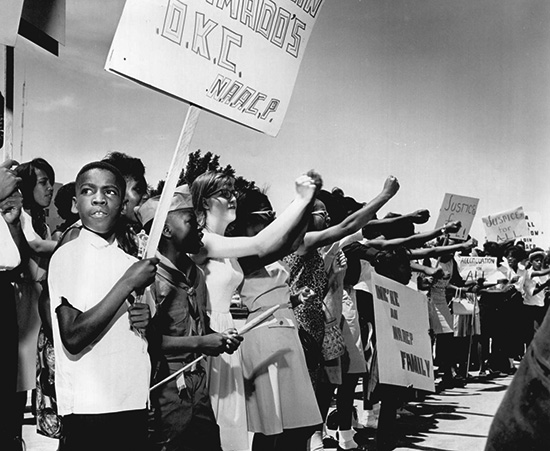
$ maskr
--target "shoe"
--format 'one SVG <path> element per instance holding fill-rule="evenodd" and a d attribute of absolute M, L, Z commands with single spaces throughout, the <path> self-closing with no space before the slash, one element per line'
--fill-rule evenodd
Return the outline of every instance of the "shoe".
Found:
<path fill-rule="evenodd" d="M 343 431 L 339 430 L 339 438 L 338 445 L 337 449 L 346 451 L 359 449 L 359 445 L 354 441 L 355 432 L 352 428 L 351 430 L 345 430 Z"/>
<path fill-rule="evenodd" d="M 322 431 L 315 431 L 308 441 L 308 451 L 324 451 L 324 448 L 322 435 Z"/>

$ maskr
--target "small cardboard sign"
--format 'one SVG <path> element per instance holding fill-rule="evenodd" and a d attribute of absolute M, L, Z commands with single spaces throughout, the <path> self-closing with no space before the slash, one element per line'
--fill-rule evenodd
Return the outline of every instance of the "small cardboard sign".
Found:
<path fill-rule="evenodd" d="M 492 241 L 498 243 L 502 243 L 529 236 L 529 231 L 523 207 L 519 207 L 515 209 L 481 218 L 486 232 L 487 241 Z"/>
<path fill-rule="evenodd" d="M 432 358 L 432 350 L 429 332 L 427 300 L 425 295 L 406 286 L 373 272 L 372 277 L 372 290 L 374 301 L 376 340 L 380 383 L 414 388 L 433 392 L 435 388 Z"/>
<path fill-rule="evenodd" d="M 436 225 L 436 228 L 442 227 L 446 224 L 453 221 L 461 221 L 461 228 L 455 233 L 449 235 L 451 238 L 461 240 L 466 240 L 470 231 L 478 207 L 479 199 L 454 194 L 446 193 L 440 210 Z"/>
<path fill-rule="evenodd" d="M 288 107 L 300 65 L 312 30 L 324 0 L 127 0 L 106 61 L 107 70 L 178 98 L 272 136 L 277 135 Z"/>

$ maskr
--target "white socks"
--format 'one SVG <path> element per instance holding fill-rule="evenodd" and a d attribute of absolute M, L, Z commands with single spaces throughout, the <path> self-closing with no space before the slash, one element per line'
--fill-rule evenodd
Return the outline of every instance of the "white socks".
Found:
<path fill-rule="evenodd" d="M 345 450 L 349 450 L 358 448 L 358 444 L 354 440 L 354 436 L 356 431 L 352 429 L 348 430 L 339 430 L 339 446 Z"/>

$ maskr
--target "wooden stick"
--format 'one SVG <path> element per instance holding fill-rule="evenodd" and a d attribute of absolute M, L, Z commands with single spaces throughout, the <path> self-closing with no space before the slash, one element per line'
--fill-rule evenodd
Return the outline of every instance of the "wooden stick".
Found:
<path fill-rule="evenodd" d="M 159 200 L 159 204 L 152 224 L 143 258 L 151 258 L 155 256 L 160 239 L 179 177 L 189 151 L 190 143 L 191 142 L 201 109 L 190 104 L 169 169 L 168 175 L 162 192 Z M 142 302 L 143 298 L 143 291 L 136 294 L 135 302 Z"/>
<path fill-rule="evenodd" d="M 154 390 L 165 383 L 173 379 L 200 361 L 206 356 L 203 354 L 191 362 L 161 381 L 156 384 L 150 388 L 150 392 Z"/>
<path fill-rule="evenodd" d="M 158 207 L 152 224 L 150 233 L 147 242 L 147 247 L 145 253 L 144 258 L 150 258 L 154 257 L 156 252 L 168 213 L 174 192 L 182 169 L 189 151 L 190 143 L 191 142 L 201 109 L 193 105 L 190 105 L 173 157 L 165 184 L 160 198 Z"/>
<path fill-rule="evenodd" d="M 260 315 L 249 322 L 239 329 L 237 331 L 239 335 L 242 335 L 249 331 L 264 321 L 268 318 L 277 310 L 285 304 L 279 304 L 270 308 Z M 203 354 L 190 363 L 186 365 L 166 378 L 156 384 L 149 389 L 152 391 L 160 386 L 173 379 L 177 377 L 182 373 L 197 363 L 201 360 L 206 356 Z"/>
<path fill-rule="evenodd" d="M 277 310 L 284 304 L 278 304 L 272 307 L 267 310 L 246 324 L 237 331 L 240 336 L 244 334 L 264 321 L 268 318 Z"/>

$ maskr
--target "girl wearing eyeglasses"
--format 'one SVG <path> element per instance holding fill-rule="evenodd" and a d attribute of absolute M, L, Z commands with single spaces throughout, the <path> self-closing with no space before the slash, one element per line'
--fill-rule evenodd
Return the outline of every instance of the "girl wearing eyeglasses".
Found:
<path fill-rule="evenodd" d="M 298 227 L 313 198 L 316 187 L 312 179 L 307 176 L 301 176 L 296 181 L 296 194 L 294 200 L 281 215 L 255 236 L 229 237 L 224 235 L 229 224 L 235 221 L 237 202 L 235 194 L 233 178 L 222 173 L 208 172 L 198 177 L 191 185 L 191 191 L 198 220 L 204 231 L 203 241 L 204 247 L 198 255 L 196 261 L 204 269 L 208 296 L 207 309 L 210 321 L 210 326 L 215 332 L 235 328 L 230 311 L 231 299 L 237 287 L 243 282 L 243 272 L 237 259 L 243 257 L 255 255 L 261 258 L 267 258 L 271 255 L 276 255 L 290 238 L 290 232 Z M 209 388 L 213 409 L 218 422 L 223 450 L 249 450 L 245 402 L 245 390 L 241 365 L 240 351 L 211 358 L 208 360 Z"/>

